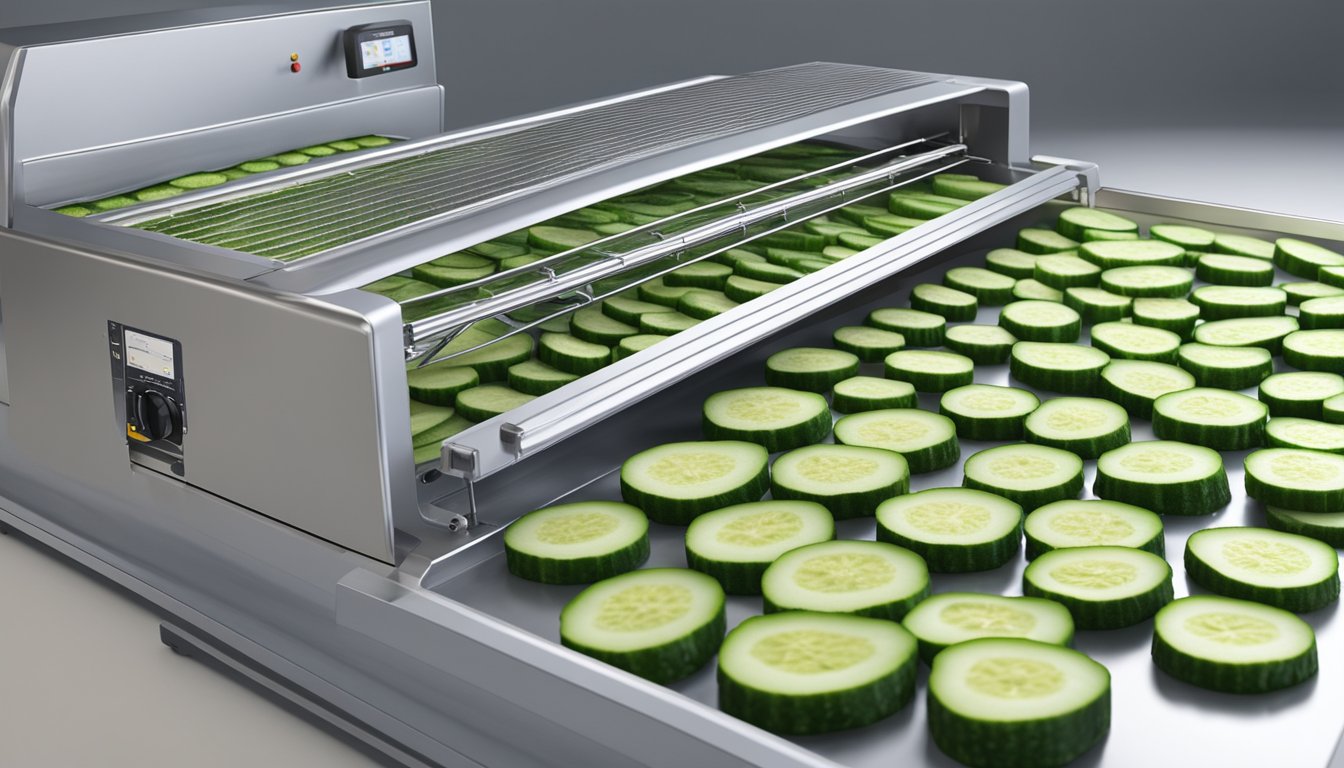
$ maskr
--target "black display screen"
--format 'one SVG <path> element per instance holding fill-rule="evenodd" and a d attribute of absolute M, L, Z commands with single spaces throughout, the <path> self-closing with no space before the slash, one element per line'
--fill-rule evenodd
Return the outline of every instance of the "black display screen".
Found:
<path fill-rule="evenodd" d="M 361 78 L 417 66 L 417 59 L 413 28 L 408 21 L 394 21 L 383 23 L 357 26 L 344 31 L 344 43 L 348 76 L 352 78 Z"/>

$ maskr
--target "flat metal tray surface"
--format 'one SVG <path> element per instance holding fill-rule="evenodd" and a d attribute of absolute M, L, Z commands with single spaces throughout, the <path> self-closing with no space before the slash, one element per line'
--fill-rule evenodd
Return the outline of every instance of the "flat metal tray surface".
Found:
<path fill-rule="evenodd" d="M 1317 678 L 1291 689 L 1267 694 L 1241 696 L 1204 691 L 1158 672 L 1150 658 L 1152 620 L 1122 630 L 1077 632 L 1076 647 L 1105 665 L 1112 673 L 1112 728 L 1104 742 L 1073 763 L 1080 766 L 1329 766 L 1344 725 L 1344 630 L 1333 606 L 1303 616 L 1316 629 L 1321 669 Z M 559 610 L 582 588 L 539 585 L 516 578 L 507 573 L 499 537 L 494 537 L 495 553 L 438 586 L 438 592 L 557 643 Z M 792 739 L 795 743 L 837 763 L 858 768 L 899 765 L 958 766 L 939 751 L 927 734 L 925 703 L 927 668 L 923 667 L 913 703 L 895 715 L 865 728 L 833 734 Z M 937 282 L 947 267 L 982 264 L 986 238 L 1008 247 L 1020 220 L 976 239 L 979 249 L 932 260 L 933 265 L 895 278 L 890 295 L 807 322 L 764 344 L 765 348 L 698 375 L 712 378 L 716 389 L 763 384 L 762 356 L 790 345 L 828 345 L 831 329 L 860 322 L 874 307 L 907 305 L 908 288 L 920 282 Z M 1205 527 L 1265 525 L 1263 510 L 1245 497 L 1242 461 L 1246 452 L 1223 453 L 1234 498 L 1230 506 L 1208 517 L 1166 517 L 1166 556 L 1173 569 L 1176 597 L 1207 592 L 1187 579 L 1182 559 L 1188 535 Z M 678 388 L 656 398 L 663 418 L 624 424 L 644 444 L 645 429 L 660 441 L 700 439 L 699 404 L 702 393 Z M 1019 595 L 1025 560 L 1021 556 L 997 570 L 970 574 L 933 574 L 932 591 L 973 591 Z M 650 566 L 684 566 L 683 528 L 652 524 Z M 714 663 L 671 688 L 709 707 L 716 707 Z M 564 501 L 620 498 L 617 464 L 603 475 L 562 497 Z M 912 477 L 912 490 L 961 485 L 961 462 L 952 468 Z M 762 611 L 759 597 L 728 597 L 728 627 Z M 874 539 L 873 519 L 844 521 L 837 526 L 839 538 Z M 1006 365 L 976 367 L 977 383 L 1011 384 Z M 575 478 L 532 476 L 527 481 L 574 488 Z M 1150 423 L 1135 419 L 1132 426 L 1134 440 L 1153 439 Z M 1003 444 L 962 441 L 962 460 L 983 448 Z M 1091 498 L 1096 461 L 1087 461 L 1084 498 Z M 998 308 L 982 308 L 975 322 L 996 323 Z M 920 406 L 936 412 L 939 397 L 925 393 Z M 881 364 L 864 364 L 864 374 L 882 376 Z M 1297 279 L 1281 274 L 1275 282 Z M 1039 392 L 1043 399 L 1057 395 Z"/>

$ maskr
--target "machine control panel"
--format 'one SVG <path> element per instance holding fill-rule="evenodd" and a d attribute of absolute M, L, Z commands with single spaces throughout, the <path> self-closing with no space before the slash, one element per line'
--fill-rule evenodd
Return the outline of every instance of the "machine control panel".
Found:
<path fill-rule="evenodd" d="M 350 78 L 362 78 L 415 67 L 417 59 L 413 25 L 408 21 L 400 20 L 351 27 L 343 32 L 343 44 L 347 66 L 347 73 Z"/>
<path fill-rule="evenodd" d="M 187 432 L 187 417 L 181 345 L 179 341 L 109 320 L 108 334 L 114 392 L 119 421 L 124 421 L 127 441 L 133 461 L 181 476 L 184 472 L 184 443 Z"/>

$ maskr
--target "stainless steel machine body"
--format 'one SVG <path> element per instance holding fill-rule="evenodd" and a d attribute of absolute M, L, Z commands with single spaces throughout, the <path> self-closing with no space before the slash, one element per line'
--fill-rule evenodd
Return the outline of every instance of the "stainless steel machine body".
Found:
<path fill-rule="evenodd" d="M 1018 83 L 828 64 L 690 81 L 444 135 L 427 1 L 139 18 L 0 33 L 0 293 L 5 379 L 0 399 L 0 522 L 74 559 L 152 603 L 168 617 L 164 639 L 260 686 L 399 763 L 411 765 L 865 765 L 897 757 L 938 762 L 915 709 L 849 738 L 782 740 L 716 711 L 710 670 L 670 689 L 653 685 L 560 647 L 553 622 L 567 591 L 516 582 L 504 573 L 498 531 L 523 512 L 571 494 L 610 493 L 613 471 L 630 452 L 696 431 L 692 414 L 706 392 L 753 376 L 763 356 L 895 297 L 913 274 L 1010 241 L 1011 233 L 1059 196 L 1154 216 L 1344 241 L 1341 226 L 1102 191 L 1094 165 L 1028 155 L 1026 87 Z M 671 259 L 684 263 L 804 218 L 966 163 L 1006 188 L 792 283 L 445 441 L 440 462 L 413 463 L 405 369 L 472 322 L 565 295 L 579 307 L 601 296 L 592 285 Z M 401 305 L 359 287 L 444 254 L 632 190 L 811 137 L 860 147 L 872 154 L 861 173 L 798 193 L 781 183 L 768 204 L 748 195 L 674 221 L 660 221 L 498 277 L 495 292 L 453 301 L 450 308 L 407 323 Z M 1245 720 L 1269 700 L 1278 731 L 1324 762 L 1338 737 L 1337 699 L 1344 672 L 1326 653 L 1317 687 L 1240 705 L 1167 692 L 1135 660 L 1138 639 L 1118 636 L 1085 649 L 1135 670 L 1125 710 L 1154 706 L 1162 739 L 1189 732 L 1192 707 L 1214 710 L 1220 752 L 1254 754 Z M 361 134 L 384 134 L 402 141 L 83 219 L 56 214 L 56 206 L 303 145 Z M 260 255 L 145 231 L 137 223 L 182 211 L 267 218 L 246 208 L 259 195 L 282 195 L 311 219 L 261 237 L 275 248 Z M 339 42 L 347 32 L 397 23 L 415 28 L 418 65 L 356 78 Z M 146 72 L 133 107 L 79 75 L 147 51 L 183 65 Z M 174 399 L 179 441 L 156 454 L 138 447 L 126 420 L 144 397 Z M 1097 761 L 1130 766 L 1144 738 L 1121 724 Z M 675 534 L 659 531 L 654 558 L 675 563 Z M 1283 724 L 1308 700 L 1313 732 Z M 1317 625 L 1323 648 L 1339 634 L 1326 619 Z"/>

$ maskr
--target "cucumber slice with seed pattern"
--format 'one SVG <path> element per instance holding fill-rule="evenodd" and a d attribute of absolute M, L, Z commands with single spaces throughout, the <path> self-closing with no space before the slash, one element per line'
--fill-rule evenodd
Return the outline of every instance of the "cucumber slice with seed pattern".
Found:
<path fill-rule="evenodd" d="M 1073 620 L 1067 609 L 1054 601 L 1028 597 L 1014 597 L 966 592 L 945 592 L 931 596 L 912 609 L 902 621 L 903 626 L 918 640 L 921 660 L 931 664 L 935 656 L 946 647 L 981 638 L 1020 638 L 1067 647 L 1072 643 L 1074 632 Z"/>
<path fill-rule="evenodd" d="M 508 370 L 508 382 L 510 387 L 525 394 L 537 396 L 546 394 L 578 379 L 579 376 L 562 371 L 537 360 L 529 360 L 511 366 Z"/>
<path fill-rule="evenodd" d="M 940 398 L 940 413 L 949 417 L 956 426 L 958 437 L 975 440 L 1022 440 L 1024 419 L 1041 404 L 1039 399 L 1029 391 L 1017 388 L 991 385 L 970 384 L 949 390 Z"/>
<path fill-rule="evenodd" d="M 1309 372 L 1289 372 L 1271 375 L 1260 382 L 1258 397 L 1269 409 L 1272 416 L 1290 416 L 1311 419 L 1321 419 L 1324 400 L 1344 393 L 1344 377 L 1331 373 Z"/>
<path fill-rule="evenodd" d="M 829 434 L 831 425 L 830 409 L 824 397 L 818 394 L 774 387 L 753 387 L 718 392 L 706 399 L 703 406 L 703 433 L 710 440 L 740 440 L 760 444 L 773 453 L 819 442 Z"/>
<path fill-rule="evenodd" d="M 1258 238 L 1227 233 L 1217 233 L 1215 237 L 1213 251 L 1219 253 L 1259 258 L 1268 260 L 1274 257 L 1274 245 Z"/>
<path fill-rule="evenodd" d="M 994 272 L 1016 279 L 1032 278 L 1034 274 L 1034 268 L 1037 256 L 1033 254 L 1010 248 L 998 248 L 990 251 L 985 258 L 986 268 Z"/>
<path fill-rule="evenodd" d="M 825 392 L 830 390 L 835 383 L 858 374 L 860 361 L 856 355 L 846 351 L 811 347 L 799 347 L 780 351 L 770 356 L 766 361 L 765 379 L 769 385 L 815 392 Z"/>
<path fill-rule="evenodd" d="M 1198 252 L 1205 252 L 1212 249 L 1214 240 L 1214 233 L 1204 229 L 1184 225 L 1168 224 L 1160 224 L 1149 227 L 1149 233 L 1153 239 L 1159 240 L 1179 245 L 1187 251 Z"/>
<path fill-rule="evenodd" d="M 678 301 L 684 294 L 695 289 L 687 286 L 678 287 L 666 285 L 663 278 L 656 278 L 640 284 L 637 289 L 637 293 L 640 300 L 651 303 L 665 306 L 671 309 L 675 309 Z M 641 325 L 644 318 L 641 315 Z"/>
<path fill-rule="evenodd" d="M 1027 559 L 1031 560 L 1046 552 L 1059 549 L 1096 546 L 1127 547 L 1143 550 L 1162 557 L 1165 553 L 1164 528 L 1160 517 L 1147 509 L 1119 502 L 1100 500 L 1063 500 L 1040 507 L 1027 516 L 1024 526 Z"/>
<path fill-rule="evenodd" d="M 677 306 L 678 311 L 690 317 L 702 320 L 711 318 L 735 308 L 740 305 L 722 292 L 699 289 L 685 294 L 679 299 Z"/>
<path fill-rule="evenodd" d="M 800 501 L 760 501 L 736 505 L 706 513 L 693 520 L 686 531 L 685 544 L 687 562 L 690 567 L 716 578 L 728 594 L 756 595 L 761 593 L 761 577 L 768 566 L 782 554 L 798 547 L 834 539 L 834 519 L 826 508 L 816 503 Z"/>
<path fill-rule="evenodd" d="M 1015 279 L 986 269 L 975 267 L 953 267 L 944 274 L 943 281 L 946 286 L 973 295 L 980 304 L 990 306 L 1004 305 L 1011 300 Z"/>
<path fill-rule="evenodd" d="M 637 326 L 641 316 L 646 314 L 670 312 L 673 308 L 662 305 L 621 296 L 615 296 L 602 301 L 601 310 L 606 316 L 622 323 Z"/>
<path fill-rule="evenodd" d="M 1033 300 L 1057 302 L 1062 302 L 1064 294 L 1060 291 L 1031 278 L 1018 279 L 1013 290 L 1014 299 L 1025 300 Z"/>
<path fill-rule="evenodd" d="M 932 187 L 935 194 L 967 200 L 975 200 L 1003 189 L 1005 185 L 973 178 L 971 179 L 956 178 L 954 174 L 939 174 L 933 178 Z"/>
<path fill-rule="evenodd" d="M 1172 570 L 1164 558 L 1151 552 L 1128 547 L 1106 546 L 1088 546 L 1057 549 L 1041 554 L 1026 567 L 1023 576 L 1023 594 L 1055 600 L 1068 608 L 1079 629 L 1116 629 L 1134 625 L 1149 618 L 1173 599 Z"/>
<path fill-rule="evenodd" d="M 531 245 L 557 252 L 566 251 L 577 248 L 599 239 L 599 234 L 590 230 L 564 227 L 544 226 L 537 226 L 528 229 L 528 241 Z"/>
<path fill-rule="evenodd" d="M 1315 244 L 1291 238 L 1281 238 L 1274 243 L 1272 256 L 1274 263 L 1288 273 L 1311 280 L 1318 279 L 1317 272 L 1322 267 L 1331 267 L 1344 266 L 1344 255 Z"/>
<path fill-rule="evenodd" d="M 1257 347 L 1235 347 L 1213 346 L 1196 343 L 1183 344 L 1178 352 L 1178 361 L 1181 367 L 1190 373 L 1200 386 L 1237 390 L 1255 386 L 1273 372 L 1273 358 L 1268 350 Z"/>
<path fill-rule="evenodd" d="M 1233 318 L 1258 317 L 1282 315 L 1287 304 L 1287 296 L 1281 289 L 1269 287 L 1206 286 L 1197 289 L 1191 294 L 1190 301 L 1200 308 L 1200 317 L 1205 320 L 1221 320 Z"/>
<path fill-rule="evenodd" d="M 1078 312 L 1071 308 L 1054 302 L 1035 300 L 1019 300 L 1006 305 L 1000 312 L 998 324 L 1019 340 L 1034 342 L 1074 342 L 1079 338 L 1082 322 Z"/>
<path fill-rule="evenodd" d="M 1282 351 L 1284 363 L 1304 371 L 1316 371 L 1338 373 L 1344 373 L 1344 330 L 1324 329 L 1299 331 L 1287 334 L 1282 340 Z"/>
<path fill-rule="evenodd" d="M 1173 677 L 1196 686 L 1212 690 L 1240 694 L 1268 692 L 1296 685 L 1314 676 L 1318 667 L 1314 632 L 1309 624 L 1287 611 L 1248 601 L 1214 596 L 1192 596 L 1173 601 L 1155 616 L 1152 655 L 1156 666 Z"/>
<path fill-rule="evenodd" d="M 1274 507 L 1267 507 L 1266 514 L 1269 528 L 1313 538 L 1323 542 L 1337 549 L 1344 548 L 1344 512 L 1321 513 L 1292 511 Z"/>
<path fill-rule="evenodd" d="M 1298 324 L 1296 318 L 1283 316 L 1271 317 L 1245 317 L 1207 322 L 1196 327 L 1192 335 L 1194 341 L 1211 346 L 1242 346 L 1259 347 L 1269 350 L 1273 355 L 1282 352 L 1284 338 L 1298 329 Z"/>
<path fill-rule="evenodd" d="M 828 508 L 836 519 L 870 516 L 882 500 L 907 492 L 909 488 L 909 466 L 900 454 L 882 449 L 840 444 L 822 444 L 798 448 L 780 456 L 771 468 L 771 492 L 774 499 L 813 501 Z"/>
<path fill-rule="evenodd" d="M 1019 231 L 1016 243 L 1016 249 L 1032 254 L 1039 255 L 1074 251 L 1079 247 L 1079 243 L 1052 230 L 1037 228 L 1027 228 Z"/>
<path fill-rule="evenodd" d="M 954 424 L 948 417 L 913 408 L 898 408 L 871 411 L 849 415 L 838 420 L 833 427 L 836 441 L 843 444 L 877 448 L 897 452 L 905 458 L 912 473 L 928 472 L 955 464 L 961 454 Z"/>
<path fill-rule="evenodd" d="M 905 338 L 907 345 L 919 347 L 936 347 L 943 343 L 947 322 L 945 318 L 939 315 L 912 309 L 898 308 L 883 308 L 871 311 L 865 324 L 881 329 L 899 333 Z"/>
<path fill-rule="evenodd" d="M 663 276 L 664 284 L 670 287 L 689 287 L 721 290 L 727 278 L 733 274 L 733 267 L 706 261 L 701 261 L 679 268 Z"/>
<path fill-rule="evenodd" d="M 1119 405 L 1133 415 L 1146 419 L 1151 418 L 1153 404 L 1157 398 L 1168 393 L 1191 388 L 1196 385 L 1195 377 L 1178 367 L 1166 364 L 1143 361 L 1116 360 L 1110 362 L 1102 369 L 1097 388 L 1101 396 Z"/>
<path fill-rule="evenodd" d="M 885 500 L 877 509 L 877 538 L 906 548 L 921 555 L 932 572 L 964 572 L 990 570 L 1003 565 L 1017 554 L 1021 541 L 1022 509 L 1018 504 L 991 493 L 963 488 L 936 488 Z"/>
<path fill-rule="evenodd" d="M 1031 386 L 1066 394 L 1090 394 L 1097 389 L 1101 371 L 1111 362 L 1109 355 L 1098 349 L 1069 344 L 1022 341 L 1013 346 L 1010 359 L 1010 373 L 1016 379 Z"/>
<path fill-rule="evenodd" d="M 646 349 L 667 338 L 665 335 L 651 334 L 640 334 L 622 339 L 612 350 L 613 362 L 623 359 Z"/>
<path fill-rule="evenodd" d="M 1292 417 L 1275 417 L 1270 419 L 1266 426 L 1266 441 L 1269 447 L 1296 448 L 1321 451 L 1340 454 L 1344 452 L 1344 426 L 1312 419 Z"/>
<path fill-rule="evenodd" d="M 1323 297 L 1303 301 L 1299 306 L 1299 323 L 1301 328 L 1305 330 L 1326 329 L 1339 329 L 1344 328 L 1344 297 Z"/>
<path fill-rule="evenodd" d="M 1100 322 L 1117 321 L 1130 314 L 1132 302 L 1131 298 L 1114 294 L 1098 288 L 1084 287 L 1074 287 L 1064 290 L 1063 303 L 1078 313 L 1084 323 L 1091 324 Z"/>
<path fill-rule="evenodd" d="M 1264 427 L 1268 414 L 1266 406 L 1257 400 L 1235 392 L 1211 388 L 1194 388 L 1164 395 L 1155 401 L 1152 424 L 1155 436 L 1161 439 L 1174 440 L 1224 451 L 1242 450 L 1264 445 Z"/>
<path fill-rule="evenodd" d="M 1114 359 L 1131 359 L 1170 363 L 1176 362 L 1181 340 L 1177 334 L 1161 329 L 1117 321 L 1096 324 L 1091 330 L 1091 344 L 1105 352 Z"/>
<path fill-rule="evenodd" d="M 1274 265 L 1263 260 L 1250 257 L 1216 254 L 1203 254 L 1196 263 L 1196 276 L 1203 281 L 1217 285 L 1238 286 L 1272 286 L 1274 275 Z"/>
<path fill-rule="evenodd" d="M 605 345 L 588 342 L 566 334 L 554 333 L 542 333 L 538 345 L 538 356 L 542 362 L 560 370 L 576 375 L 583 375 L 596 371 L 609 364 L 611 360 L 611 349 Z"/>
<path fill-rule="evenodd" d="M 911 308 L 940 315 L 951 321 L 968 321 L 974 319 L 979 308 L 975 295 L 941 285 L 927 283 L 917 285 L 911 290 L 910 299 Z"/>
<path fill-rule="evenodd" d="M 1045 401 L 1024 420 L 1025 437 L 1028 442 L 1069 451 L 1085 459 L 1094 459 L 1106 451 L 1130 442 L 1129 418 L 1125 408 L 1106 400 L 1083 397 L 1062 397 Z"/>
<path fill-rule="evenodd" d="M 620 476 L 622 496 L 625 501 L 639 507 L 655 522 L 684 525 L 700 514 L 730 505 L 760 500 L 769 486 L 767 466 L 769 453 L 761 445 L 739 441 L 710 441 L 673 443 L 656 446 L 636 454 L 623 463 Z"/>
<path fill-rule="evenodd" d="M 929 594 L 929 574 L 923 559 L 911 551 L 889 543 L 873 541 L 835 540 L 805 546 L 783 554 L 766 569 L 761 581 L 765 613 L 800 610 L 828 613 L 845 613 L 897 621 Z"/>
<path fill-rule="evenodd" d="M 689 569 L 659 568 L 633 571 L 598 582 L 578 594 L 563 609 L 560 620 L 560 640 L 567 647 L 657 683 L 669 683 L 690 675 L 711 659 L 722 642 L 726 626 L 724 591 L 713 578 Z"/>
<path fill-rule="evenodd" d="M 1164 329 L 1177 334 L 1183 339 L 1188 338 L 1200 316 L 1200 308 L 1184 299 L 1141 298 L 1133 301 L 1131 308 L 1132 319 L 1135 324 Z"/>
<path fill-rule="evenodd" d="M 1036 262 L 1033 276 L 1037 281 L 1059 290 L 1082 286 L 1097 286 L 1101 276 L 1101 268 L 1074 255 L 1061 253 L 1040 256 Z"/>
<path fill-rule="evenodd" d="M 1067 451 L 1040 445 L 1021 443 L 985 449 L 969 457 L 965 462 L 963 483 L 965 487 L 995 493 L 1018 504 L 1027 512 L 1052 501 L 1077 497 L 1083 488 L 1083 462 L 1078 456 Z"/>
<path fill-rule="evenodd" d="M 743 303 L 764 295 L 780 287 L 781 284 L 734 275 L 726 281 L 723 291 L 726 296 L 736 302 Z"/>
<path fill-rule="evenodd" d="M 1165 266 L 1131 266 L 1105 270 L 1100 276 L 1100 287 L 1112 293 L 1137 298 L 1183 298 L 1190 290 L 1194 279 L 1189 271 L 1181 267 Z"/>
<path fill-rule="evenodd" d="M 638 328 L 609 316 L 600 307 L 589 307 L 575 311 L 571 317 L 570 333 L 575 337 L 584 341 L 609 347 L 619 343 L 621 339 L 639 334 Z"/>
<path fill-rule="evenodd" d="M 1083 243 L 1079 250 L 1079 256 L 1104 270 L 1123 267 L 1148 265 L 1163 266 L 1181 266 L 1185 258 L 1185 249 L 1173 244 L 1157 240 L 1127 240 L 1117 241 L 1098 240 Z"/>
<path fill-rule="evenodd" d="M 1247 495 L 1267 505 L 1305 512 L 1334 512 L 1344 507 L 1344 456 L 1316 451 L 1284 448 L 1268 448 L 1253 452 L 1245 458 L 1245 484 Z"/>
<path fill-rule="evenodd" d="M 833 331 L 832 340 L 836 348 L 855 355 L 863 362 L 880 362 L 888 355 L 903 348 L 906 341 L 901 334 L 867 326 L 844 326 Z"/>
<path fill-rule="evenodd" d="M 556 505 L 531 512 L 518 519 L 505 530 L 504 539 L 507 567 L 513 575 L 529 580 L 550 584 L 578 584 L 594 582 L 633 570 L 649 557 L 648 520 L 640 510 L 630 505 L 615 502 L 591 501 Z"/>
<path fill-rule="evenodd" d="M 411 397 L 422 402 L 445 406 L 453 406 L 457 393 L 479 385 L 479 376 L 473 368 L 442 365 L 432 365 L 407 372 L 407 379 Z"/>
<path fill-rule="evenodd" d="M 919 392 L 943 392 L 953 388 L 969 384 L 973 381 L 974 363 L 970 358 L 956 353 L 925 350 L 901 350 L 888 355 L 884 362 L 886 377 L 909 382 Z"/>
<path fill-rule="evenodd" d="M 702 321 L 677 311 L 663 313 L 653 313 L 642 315 L 639 319 L 639 330 L 641 334 L 652 334 L 669 336 L 691 328 Z M 686 289 L 690 291 L 699 289 Z"/>
<path fill-rule="evenodd" d="M 944 343 L 948 350 L 968 357 L 976 364 L 1001 364 L 1007 361 L 1013 344 L 1018 340 L 1010 332 L 1000 326 L 967 324 L 948 328 L 945 334 Z"/>
<path fill-rule="evenodd" d="M 1109 232 L 1138 232 L 1138 226 L 1135 222 L 1105 211 L 1086 207 L 1073 207 L 1060 212 L 1056 228 L 1061 234 L 1074 239 L 1081 239 L 1084 230 L 1095 230 Z"/>
<path fill-rule="evenodd" d="M 1096 480 L 1092 491 L 1100 498 L 1142 506 L 1160 514 L 1179 515 L 1197 515 L 1210 514 L 1228 504 L 1232 498 L 1221 456 L 1214 450 L 1181 442 L 1156 440 L 1133 442 L 1107 452 L 1098 458 Z"/>
<path fill-rule="evenodd" d="M 1332 547 L 1313 538 L 1261 528 L 1243 527 L 1228 527 L 1201 530 L 1191 534 L 1187 542 L 1184 561 L 1187 573 L 1192 580 L 1211 591 L 1229 597 L 1255 601 L 1295 612 L 1308 612 L 1317 610 L 1338 600 L 1340 589 L 1338 570 L 1339 556 Z"/>
<path fill-rule="evenodd" d="M 1310 299 L 1344 295 L 1344 288 L 1326 285 L 1322 283 L 1313 281 L 1305 282 L 1291 282 L 1281 283 L 1277 286 L 1287 294 L 1289 305 L 1299 305 Z"/>
<path fill-rule="evenodd" d="M 855 728 L 882 720 L 906 706 L 915 692 L 917 642 L 903 627 L 875 619 L 806 612 L 788 613 L 748 618 L 727 636 L 719 653 L 718 702 L 721 710 L 766 730 L 783 734 L 810 734 Z"/>
<path fill-rule="evenodd" d="M 907 382 L 867 376 L 856 376 L 836 383 L 833 389 L 832 406 L 836 411 L 847 414 L 874 410 L 900 408 L 913 408 L 917 406 L 917 395 L 913 386 Z"/>
<path fill-rule="evenodd" d="M 534 396 L 520 392 L 504 385 L 496 384 L 485 384 L 459 392 L 455 400 L 455 408 L 461 415 L 474 422 L 481 422 L 502 414 L 533 400 Z"/>

